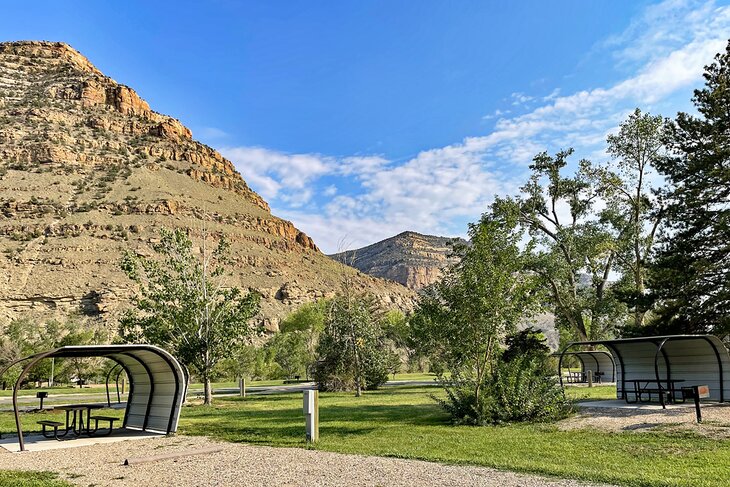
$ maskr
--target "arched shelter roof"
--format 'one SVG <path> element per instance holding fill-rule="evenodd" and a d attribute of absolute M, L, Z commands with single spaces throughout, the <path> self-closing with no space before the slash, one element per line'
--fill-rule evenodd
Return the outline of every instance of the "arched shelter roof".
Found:
<path fill-rule="evenodd" d="M 23 364 L 23 369 L 15 384 L 13 394 L 13 403 L 20 446 L 24 450 L 21 424 L 18 413 L 17 392 L 30 369 L 41 360 L 49 358 L 68 358 L 101 357 L 113 360 L 124 369 L 129 379 L 129 391 L 123 423 L 123 427 L 168 434 L 176 431 L 181 407 L 185 397 L 187 388 L 187 373 L 184 367 L 169 353 L 163 349 L 152 345 L 142 344 L 125 344 L 121 345 L 100 345 L 66 346 L 22 358 L 10 364 L 0 371 L 0 375 L 14 365 Z"/>

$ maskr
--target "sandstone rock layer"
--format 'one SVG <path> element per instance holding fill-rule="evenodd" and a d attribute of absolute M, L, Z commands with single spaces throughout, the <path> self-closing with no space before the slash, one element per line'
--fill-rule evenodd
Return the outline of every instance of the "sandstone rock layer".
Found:
<path fill-rule="evenodd" d="M 0 323 L 25 315 L 82 313 L 95 316 L 113 326 L 117 313 L 126 306 L 133 289 L 119 269 L 118 261 L 124 248 L 148 255 L 161 227 L 186 227 L 198 244 L 202 234 L 225 235 L 233 246 L 233 273 L 230 284 L 257 290 L 264 296 L 262 319 L 274 329 L 279 318 L 299 303 L 333 294 L 342 280 L 342 272 L 352 273 L 359 288 L 373 292 L 389 305 L 409 308 L 413 296 L 395 285 L 347 269 L 320 253 L 314 241 L 289 222 L 271 214 L 268 204 L 247 185 L 232 163 L 213 149 L 194 140 L 191 131 L 178 120 L 156 112 L 134 90 L 104 75 L 76 50 L 64 43 L 24 41 L 0 43 Z"/>
<path fill-rule="evenodd" d="M 395 236 L 363 248 L 332 255 L 336 260 L 346 263 L 369 275 L 394 281 L 414 290 L 419 290 L 437 281 L 443 274 L 443 269 L 450 264 L 455 262 L 455 258 L 450 257 L 452 238 L 419 234 L 415 232 L 404 232 Z"/>

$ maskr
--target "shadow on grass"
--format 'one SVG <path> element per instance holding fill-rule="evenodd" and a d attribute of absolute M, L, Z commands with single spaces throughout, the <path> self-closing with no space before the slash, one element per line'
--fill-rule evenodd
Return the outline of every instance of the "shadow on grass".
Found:
<path fill-rule="evenodd" d="M 328 421 L 346 422 L 350 421 L 366 423 L 376 423 L 382 425 L 393 424 L 419 426 L 448 425 L 448 416 L 435 404 L 401 405 L 356 405 L 350 406 L 336 405 L 320 408 L 320 423 L 322 424 Z"/>
<path fill-rule="evenodd" d="M 300 446 L 304 444 L 304 419 L 299 401 L 293 401 L 290 397 L 274 396 L 248 400 L 237 397 L 221 407 L 191 407 L 183 410 L 180 432 L 185 434 L 213 436 L 229 441 L 284 446 Z M 356 401 L 351 396 L 323 395 L 320 411 L 320 426 L 322 433 L 330 437 L 349 438 L 368 435 L 382 428 L 409 426 L 432 426 L 449 424 L 448 417 L 435 403 L 415 404 L 380 404 L 364 403 L 346 404 L 341 403 Z M 423 392 L 407 391 L 400 394 L 401 398 L 414 394 L 422 396 Z M 377 399 L 372 392 L 369 399 Z"/>

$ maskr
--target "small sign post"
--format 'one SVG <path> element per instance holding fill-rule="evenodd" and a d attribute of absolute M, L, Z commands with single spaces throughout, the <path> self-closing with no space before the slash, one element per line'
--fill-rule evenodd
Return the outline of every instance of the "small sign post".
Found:
<path fill-rule="evenodd" d="M 319 440 L 319 415 L 318 394 L 318 390 L 305 390 L 303 397 L 303 412 L 305 416 L 306 440 L 309 443 L 313 443 Z"/>
<path fill-rule="evenodd" d="M 710 397 L 710 393 L 709 386 L 705 385 L 700 385 L 696 386 L 693 386 L 694 399 L 696 412 L 697 422 L 700 423 L 702 422 L 702 418 L 700 404 L 700 399 Z"/>
<path fill-rule="evenodd" d="M 683 387 L 682 391 L 685 398 L 690 397 L 694 400 L 696 415 L 697 423 L 702 423 L 702 417 L 700 403 L 700 399 L 710 397 L 710 389 L 708 385 L 696 385 L 689 387 Z"/>

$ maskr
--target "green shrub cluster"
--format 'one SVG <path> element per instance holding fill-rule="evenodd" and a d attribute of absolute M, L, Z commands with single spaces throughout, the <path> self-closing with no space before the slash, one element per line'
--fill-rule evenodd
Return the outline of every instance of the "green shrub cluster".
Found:
<path fill-rule="evenodd" d="M 452 417 L 455 423 L 476 425 L 524 422 L 554 421 L 565 417 L 571 413 L 570 403 L 565 397 L 562 389 L 549 364 L 549 349 L 545 345 L 540 333 L 529 328 L 507 338 L 508 347 L 495 362 L 490 372 L 484 378 L 479 387 L 475 387 L 473 376 L 457 371 L 448 379 L 441 377 L 440 382 L 446 392 L 446 399 L 436 399 L 439 403 Z"/>

